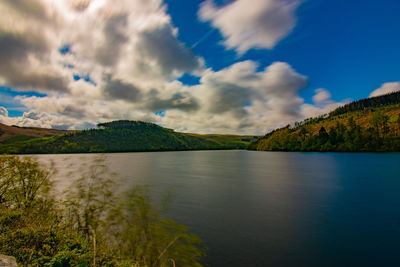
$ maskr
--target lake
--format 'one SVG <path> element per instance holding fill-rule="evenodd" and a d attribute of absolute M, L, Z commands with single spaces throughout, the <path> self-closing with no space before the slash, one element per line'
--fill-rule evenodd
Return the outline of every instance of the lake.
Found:
<path fill-rule="evenodd" d="M 110 169 L 125 177 L 124 187 L 140 184 L 152 185 L 155 197 L 168 190 L 174 190 L 174 200 L 168 213 L 169 218 L 185 225 L 204 240 L 209 249 L 203 262 L 210 266 L 400 266 L 400 153 L 302 153 L 235 151 L 191 151 L 185 152 L 118 153 L 106 155 Z M 40 161 L 54 160 L 59 171 L 60 183 L 64 186 L 73 179 L 65 174 L 71 167 L 94 158 L 95 154 L 39 155 Z"/>

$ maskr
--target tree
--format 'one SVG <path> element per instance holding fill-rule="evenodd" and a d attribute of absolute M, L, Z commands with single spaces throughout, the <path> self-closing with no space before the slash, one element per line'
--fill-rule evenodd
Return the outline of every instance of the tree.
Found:
<path fill-rule="evenodd" d="M 338 142 L 337 133 L 336 129 L 333 126 L 329 131 L 329 141 L 333 148 L 334 147 L 336 146 Z"/>
<path fill-rule="evenodd" d="M 5 205 L 7 201 L 8 194 L 7 194 L 9 189 L 11 185 L 11 183 L 8 166 L 8 158 L 3 156 L 4 157 L 0 157 L 0 206 Z"/>
<path fill-rule="evenodd" d="M 52 196 L 50 191 L 52 187 L 50 176 L 54 172 L 52 168 L 46 169 L 30 157 L 2 156 L 0 162 L 1 201 L 0 206 L 0 253 L 15 256 L 21 266 L 78 266 L 78 262 L 82 266 L 89 266 L 85 264 L 89 251 L 84 241 L 78 233 L 69 231 L 63 225 L 57 202 Z"/>
<path fill-rule="evenodd" d="M 385 136 L 386 133 L 387 135 L 388 129 L 388 123 L 389 117 L 385 114 L 380 111 L 376 111 L 373 115 L 371 121 L 371 123 L 373 126 L 377 131 L 379 136 Z"/>
<path fill-rule="evenodd" d="M 151 202 L 149 188 L 140 186 L 131 189 L 126 192 L 125 197 L 110 215 L 110 223 L 107 232 L 118 238 L 114 239 L 118 250 L 117 254 L 124 259 L 139 266 L 171 266 L 172 261 L 177 266 L 201 266 L 199 261 L 203 255 L 203 250 L 198 248 L 201 243 L 201 239 L 195 235 L 188 233 L 186 227 L 167 219 L 162 218 L 160 210 L 155 207 Z"/>
<path fill-rule="evenodd" d="M 200 247 L 201 239 L 195 235 L 189 234 L 184 226 L 162 218 L 161 211 L 152 204 L 148 187 L 134 187 L 125 192 L 119 192 L 118 197 L 116 195 L 117 190 L 115 181 L 109 178 L 117 175 L 110 173 L 105 163 L 105 158 L 101 157 L 96 159 L 76 182 L 67 190 L 65 205 L 71 227 L 85 236 L 88 243 L 90 243 L 93 254 L 92 266 L 102 258 L 106 258 L 110 254 L 134 266 L 170 266 L 171 260 L 178 266 L 201 266 L 199 260 L 204 255 Z"/>
<path fill-rule="evenodd" d="M 302 127 L 299 133 L 300 137 L 301 135 L 302 141 L 304 141 L 308 133 L 307 129 L 305 128 L 307 127 Z"/>
<path fill-rule="evenodd" d="M 37 205 L 46 206 L 44 202 L 48 202 L 49 198 L 49 190 L 51 187 L 51 183 L 49 178 L 51 171 L 40 167 L 38 163 L 29 157 L 22 158 L 15 156 L 4 156 L 0 158 L 1 177 L 0 180 L 0 201 L 4 206 L 13 207 L 20 209 L 30 209 Z"/>
<path fill-rule="evenodd" d="M 321 145 L 325 144 L 329 139 L 329 135 L 324 127 L 321 127 L 319 131 L 318 138 L 319 136 L 319 141 Z"/>

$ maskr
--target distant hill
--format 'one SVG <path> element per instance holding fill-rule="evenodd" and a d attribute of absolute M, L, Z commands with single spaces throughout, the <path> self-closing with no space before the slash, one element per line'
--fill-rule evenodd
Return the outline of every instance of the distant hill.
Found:
<path fill-rule="evenodd" d="M 65 134 L 72 131 L 62 130 L 42 128 L 29 127 L 9 126 L 0 123 L 0 144 L 5 144 L 18 142 L 40 137 L 48 137 Z"/>
<path fill-rule="evenodd" d="M 356 152 L 361 151 L 400 151 L 400 92 L 359 100 L 341 107 L 326 115 L 315 118 L 311 118 L 299 123 L 295 123 L 294 127 L 289 126 L 275 130 L 265 135 L 255 142 L 250 144 L 249 149 L 263 151 L 352 151 Z"/>
<path fill-rule="evenodd" d="M 101 152 L 121 152 L 144 151 L 164 151 L 187 150 L 224 149 L 245 149 L 251 141 L 255 141 L 257 137 L 249 136 L 221 135 L 204 135 L 181 133 L 150 123 L 138 121 L 128 121 L 125 120 L 106 123 L 102 123 L 98 125 L 100 129 L 94 129 L 79 131 L 74 131 L 61 135 L 43 138 L 38 138 L 14 142 L 10 142 L 0 145 L 0 153 L 24 154 L 37 153 L 78 153 Z"/>

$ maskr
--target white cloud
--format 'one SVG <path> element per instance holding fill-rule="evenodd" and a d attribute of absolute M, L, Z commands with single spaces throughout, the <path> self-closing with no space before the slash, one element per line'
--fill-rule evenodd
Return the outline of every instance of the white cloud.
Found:
<path fill-rule="evenodd" d="M 59 21 L 58 13 L 52 5 L 46 5 L 46 3 L 38 0 L 26 1 L 19 1 L 5 0 L 0 3 L 0 37 L 0 59 L 2 63 L 0 66 L 0 82 L 23 90 L 52 91 L 64 92 L 68 91 L 68 86 L 69 78 L 55 62 L 56 58 L 52 54 L 52 48 L 57 47 L 58 43 L 57 36 Z"/>
<path fill-rule="evenodd" d="M 192 51 L 177 39 L 178 35 L 177 29 L 172 25 L 170 16 L 166 12 L 166 8 L 160 0 L 139 1 L 121 0 L 117 2 L 109 0 L 100 1 L 80 0 L 45 0 L 17 1 L 5 0 L 0 3 L 0 13 L 8 15 L 0 17 L 0 59 L 2 63 L 0 67 L 0 83 L 9 85 L 19 90 L 33 90 L 48 93 L 70 93 L 71 87 L 74 82 L 71 76 L 75 73 L 90 73 L 98 84 L 105 73 L 111 73 L 113 77 L 120 78 L 141 86 L 149 86 L 148 81 L 177 78 L 185 72 L 197 72 L 201 70 L 203 63 L 202 59 L 194 55 Z M 57 50 L 68 44 L 72 53 L 61 55 Z M 68 65 L 74 68 L 64 68 Z"/>
<path fill-rule="evenodd" d="M 30 111 L 28 112 L 24 112 L 22 116 L 18 117 L 0 117 L 0 121 L 8 125 L 17 125 L 21 127 L 39 127 L 44 128 L 67 129 L 86 129 L 95 127 L 95 124 L 89 123 L 79 120 L 65 116 L 59 115 L 43 112 Z"/>
<path fill-rule="evenodd" d="M 390 93 L 400 91 L 400 82 L 390 82 L 386 83 L 383 83 L 381 87 L 373 91 L 370 95 L 370 97 L 373 97 Z"/>
<path fill-rule="evenodd" d="M 3 119 L 4 123 L 25 126 L 69 128 L 69 129 L 93 126 L 96 121 L 108 121 L 120 119 L 128 119 L 150 121 L 155 122 L 180 131 L 203 133 L 228 133 L 261 134 L 304 118 L 319 115 L 327 112 L 342 104 L 326 99 L 317 105 L 305 104 L 303 99 L 299 95 L 299 90 L 307 85 L 306 77 L 296 72 L 289 64 L 282 62 L 275 62 L 261 71 L 257 71 L 258 65 L 252 61 L 243 61 L 216 72 L 210 69 L 205 70 L 198 85 L 192 86 L 185 86 L 178 81 L 166 82 L 157 90 L 145 92 L 141 90 L 140 101 L 130 98 L 125 93 L 119 94 L 127 85 L 120 85 L 121 81 L 114 81 L 114 86 L 120 87 L 120 90 L 110 89 L 115 95 L 113 99 L 105 99 L 102 95 L 89 99 L 75 95 L 54 95 L 43 97 L 19 97 L 15 99 L 31 110 L 20 117 Z M 165 110 L 165 117 L 160 117 L 153 113 L 158 110 Z M 322 92 L 317 89 L 316 96 Z M 125 89 L 134 92 L 129 88 Z"/>
<path fill-rule="evenodd" d="M 328 100 L 331 96 L 330 92 L 325 89 L 321 88 L 317 89 L 315 91 L 316 94 L 312 97 L 314 103 L 319 104 L 323 103 Z"/>
<path fill-rule="evenodd" d="M 190 114 L 180 112 L 176 110 L 167 111 L 161 121 L 165 125 L 183 131 L 189 131 L 203 133 L 215 133 L 219 132 L 227 133 L 262 134 L 269 130 L 289 123 L 302 117 L 300 112 L 303 101 L 298 94 L 300 89 L 306 85 L 306 77 L 299 74 L 288 64 L 283 62 L 275 62 L 261 71 L 257 71 L 257 64 L 252 61 L 243 61 L 216 72 L 210 69 L 204 72 L 199 85 L 191 87 L 190 91 L 199 102 L 200 110 Z"/>
<path fill-rule="evenodd" d="M 218 28 L 222 35 L 225 39 L 223 43 L 228 49 L 236 49 L 241 55 L 252 48 L 262 48 L 269 49 L 273 48 L 276 44 L 290 33 L 296 24 L 296 16 L 295 12 L 301 1 L 299 0 L 237 0 L 227 5 L 221 7 L 217 7 L 213 0 L 207 0 L 202 3 L 198 13 L 200 20 L 205 21 L 210 21 L 213 27 Z"/>
<path fill-rule="evenodd" d="M 4 107 L 0 106 L 0 116 L 7 117 L 8 117 L 8 110 Z"/>
<path fill-rule="evenodd" d="M 206 133 L 231 133 L 262 134 L 273 129 L 318 113 L 334 104 L 324 91 L 317 92 L 314 105 L 305 104 L 298 91 L 307 85 L 307 78 L 300 74 L 286 62 L 275 62 L 260 71 L 255 61 L 241 61 L 218 71 L 205 68 L 204 60 L 193 53 L 179 38 L 178 29 L 173 26 L 162 0 L 38 0 L 24 1 L 4 0 L 0 2 L 0 12 L 8 16 L 0 16 L 0 78 L 0 84 L 6 84 L 19 91 L 32 90 L 46 93 L 45 97 L 31 96 L 18 96 L 10 101 L 23 106 L 25 113 L 19 117 L 6 117 L 3 109 L 0 122 L 22 126 L 51 127 L 71 129 L 93 127 L 95 123 L 121 119 L 142 120 L 158 123 L 180 131 Z M 291 30 L 295 22 L 294 13 L 299 1 L 280 0 L 249 1 L 238 0 L 228 6 L 217 8 L 209 1 L 203 5 L 201 13 L 227 34 L 226 44 L 242 52 L 254 47 L 268 48 L 273 46 Z M 184 73 L 191 73 L 200 77 L 200 84 L 187 87 L 176 79 Z M 238 21 L 233 24 L 239 27 L 235 31 L 226 25 L 236 16 Z M 166 112 L 162 118 L 153 113 L 161 110 Z M 245 34 L 246 29 L 252 32 L 251 37 Z M 61 47 L 65 48 L 63 53 L 58 52 Z"/>

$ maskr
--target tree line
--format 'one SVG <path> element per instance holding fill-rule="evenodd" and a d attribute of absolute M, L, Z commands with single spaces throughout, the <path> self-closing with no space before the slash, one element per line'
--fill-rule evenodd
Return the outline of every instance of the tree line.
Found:
<path fill-rule="evenodd" d="M 330 116 L 334 116 L 343 114 L 355 111 L 367 109 L 396 104 L 400 102 L 400 92 L 392 92 L 394 93 L 385 94 L 385 95 L 367 98 L 360 100 L 352 102 L 336 109 L 330 113 L 329 114 Z"/>

